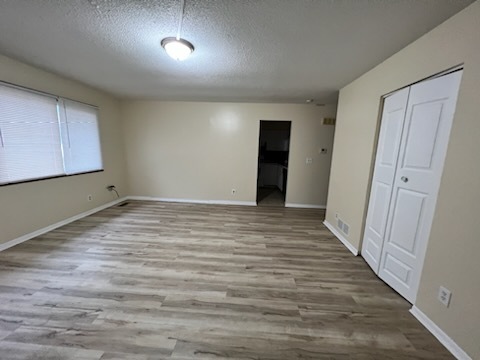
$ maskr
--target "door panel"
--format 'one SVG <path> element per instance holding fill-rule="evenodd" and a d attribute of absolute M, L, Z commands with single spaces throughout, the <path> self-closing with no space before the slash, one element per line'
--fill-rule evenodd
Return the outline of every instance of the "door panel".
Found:
<path fill-rule="evenodd" d="M 439 125 L 440 120 L 443 107 L 443 101 L 415 105 L 412 109 L 411 122 L 407 134 L 407 143 L 405 156 L 403 160 L 403 168 L 431 169 L 432 163 L 432 158 L 434 153 Z"/>
<path fill-rule="evenodd" d="M 395 175 L 384 244 L 382 250 L 379 276 L 409 301 L 413 303 L 415 300 L 434 213 L 448 142 L 462 71 L 454 73 L 416 84 L 411 87 L 400 148 L 398 164 Z"/>
<path fill-rule="evenodd" d="M 387 223 L 390 201 L 392 193 L 392 189 L 397 163 L 408 97 L 409 89 L 403 89 L 385 99 L 382 115 L 382 122 L 380 130 L 375 167 L 371 188 L 371 192 L 368 210 L 362 250 L 362 255 L 375 273 L 378 273 L 380 261 Z"/>
<path fill-rule="evenodd" d="M 398 104 L 399 108 L 397 108 L 392 111 L 387 113 L 387 120 L 384 127 L 386 127 L 384 136 L 382 139 L 382 150 L 380 164 L 383 166 L 392 167 L 396 166 L 396 162 L 398 157 L 398 153 L 400 140 L 398 135 L 399 135 L 402 129 L 404 114 L 405 109 L 400 107 L 401 106 L 406 106 L 406 102 L 405 104 Z"/>
<path fill-rule="evenodd" d="M 407 286 L 410 281 L 412 273 L 412 268 L 407 265 L 402 261 L 390 254 L 388 252 L 385 257 L 384 266 L 383 271 L 393 278 L 397 280 L 401 284 Z"/>
<path fill-rule="evenodd" d="M 422 224 L 422 217 L 426 198 L 428 195 L 413 191 L 399 188 L 396 198 L 396 202 L 392 215 L 392 224 L 390 237 L 391 239 L 390 243 L 405 255 L 406 255 L 405 262 L 409 260 L 415 261 L 416 251 L 418 247 L 418 237 L 419 229 Z"/>
<path fill-rule="evenodd" d="M 388 205 L 390 200 L 391 187 L 384 183 L 378 182 L 375 185 L 375 191 L 373 201 L 372 199 L 373 212 L 371 220 L 370 228 L 376 235 L 381 236 L 385 231 L 386 222 L 385 220 L 388 209 Z"/>

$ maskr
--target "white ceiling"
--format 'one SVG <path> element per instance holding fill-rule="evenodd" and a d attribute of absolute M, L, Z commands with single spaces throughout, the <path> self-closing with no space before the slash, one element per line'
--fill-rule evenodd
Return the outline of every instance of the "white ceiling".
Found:
<path fill-rule="evenodd" d="M 67 76 L 125 98 L 141 98 L 171 100 L 281 102 L 303 102 L 312 97 L 317 103 L 334 102 L 339 89 L 468 5 L 473 0 L 186 0 L 182 36 L 193 43 L 196 49 L 193 55 L 184 62 L 177 62 L 168 57 L 160 46 L 161 38 L 176 35 L 180 14 L 181 0 L 0 0 L 0 53 L 39 67 Z"/>

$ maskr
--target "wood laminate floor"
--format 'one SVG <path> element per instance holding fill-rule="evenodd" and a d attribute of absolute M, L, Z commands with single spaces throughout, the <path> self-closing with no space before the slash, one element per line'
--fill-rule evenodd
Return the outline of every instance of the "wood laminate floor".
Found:
<path fill-rule="evenodd" d="M 0 253 L 0 359 L 74 359 L 78 360 L 111 359 L 361 359 L 449 359 L 453 358 L 409 312 L 410 305 L 375 276 L 360 257 L 355 257 L 322 225 L 323 211 L 297 209 L 176 204 L 153 202 L 130 202 L 127 206 L 111 208 L 70 224 Z"/>

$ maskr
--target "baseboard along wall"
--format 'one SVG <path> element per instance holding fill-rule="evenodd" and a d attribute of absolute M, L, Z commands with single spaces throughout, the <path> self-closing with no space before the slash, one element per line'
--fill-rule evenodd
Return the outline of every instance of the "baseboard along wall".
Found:
<path fill-rule="evenodd" d="M 149 201 L 170 202 L 186 203 L 201 204 L 224 205 L 229 205 L 252 206 L 257 206 L 256 202 L 244 201 L 239 201 L 217 200 L 208 200 L 190 199 L 168 198 L 153 197 L 145 196 L 129 196 L 128 199 L 131 200 Z"/>
<path fill-rule="evenodd" d="M 434 335 L 445 348 L 451 352 L 458 360 L 473 360 L 461 347 L 457 345 L 455 341 L 452 339 L 426 315 L 417 307 L 415 305 L 410 309 L 410 313 L 433 335 Z"/>
<path fill-rule="evenodd" d="M 86 211 L 53 224 L 30 233 L 21 236 L 15 239 L 5 242 L 7 243 L 0 244 L 0 251 L 2 251 L 24 242 L 33 238 L 41 235 L 60 227 L 105 209 L 127 200 L 127 197 L 123 197 L 107 203 L 93 209 Z"/>
<path fill-rule="evenodd" d="M 345 247 L 349 250 L 356 256 L 359 254 L 359 251 L 345 239 L 337 229 L 327 221 L 326 220 L 322 223 L 335 235 L 335 237 L 342 242 Z"/>

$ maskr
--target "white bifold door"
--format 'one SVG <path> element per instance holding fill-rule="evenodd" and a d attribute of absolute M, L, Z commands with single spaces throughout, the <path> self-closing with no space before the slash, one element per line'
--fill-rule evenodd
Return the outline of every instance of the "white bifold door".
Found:
<path fill-rule="evenodd" d="M 362 255 L 377 275 L 411 303 L 415 301 L 435 208 L 456 102 L 462 71 L 457 71 L 449 74 L 421 82 L 396 92 L 385 98 L 366 223 L 362 249 Z"/>

